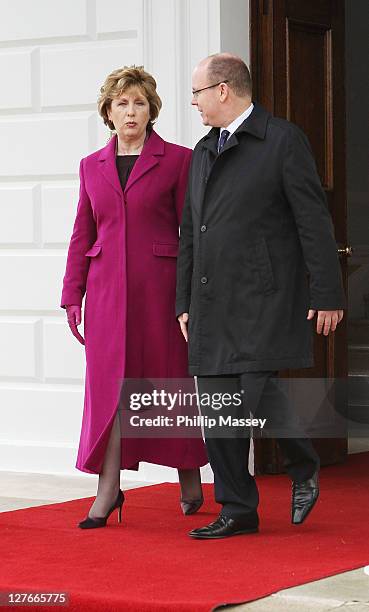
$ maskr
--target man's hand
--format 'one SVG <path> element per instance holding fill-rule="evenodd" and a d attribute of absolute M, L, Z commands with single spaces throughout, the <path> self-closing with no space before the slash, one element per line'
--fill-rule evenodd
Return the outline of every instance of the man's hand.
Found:
<path fill-rule="evenodd" d="M 75 336 L 80 343 L 84 345 L 85 343 L 84 339 L 80 333 L 78 332 L 77 327 L 81 322 L 81 307 L 77 305 L 66 305 L 67 318 L 69 326 L 73 335 Z"/>
<path fill-rule="evenodd" d="M 181 329 L 182 332 L 187 343 L 188 341 L 188 335 L 187 326 L 189 315 L 189 314 L 185 312 L 180 315 L 177 318 L 179 322 Z"/>
<path fill-rule="evenodd" d="M 324 335 L 327 336 L 330 331 L 334 332 L 338 324 L 342 320 L 343 316 L 343 310 L 331 310 L 327 311 L 323 310 L 319 310 L 317 317 L 317 325 L 316 330 L 318 334 L 321 334 L 322 330 Z M 307 319 L 310 320 L 312 319 L 317 311 L 309 308 Z"/>

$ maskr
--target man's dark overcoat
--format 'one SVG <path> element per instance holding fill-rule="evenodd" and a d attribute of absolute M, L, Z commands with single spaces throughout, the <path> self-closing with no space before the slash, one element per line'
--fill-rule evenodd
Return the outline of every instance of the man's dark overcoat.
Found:
<path fill-rule="evenodd" d="M 343 309 L 346 303 L 333 225 L 309 143 L 304 133 L 293 123 L 273 116 L 255 102 L 252 113 L 229 138 L 219 156 L 216 151 L 220 128 L 214 128 L 197 143 L 193 154 L 180 232 L 180 246 L 177 264 L 176 316 L 189 311 L 189 373 L 193 375 L 227 374 L 251 371 L 310 367 L 314 365 L 312 340 L 316 319 L 307 321 L 308 309 L 325 310 Z"/>

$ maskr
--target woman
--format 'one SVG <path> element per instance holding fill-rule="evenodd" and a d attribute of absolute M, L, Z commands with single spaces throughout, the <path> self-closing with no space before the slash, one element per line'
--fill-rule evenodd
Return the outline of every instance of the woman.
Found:
<path fill-rule="evenodd" d="M 65 308 L 72 333 L 85 345 L 86 359 L 85 398 L 80 442 L 76 466 L 81 471 L 99 474 L 97 495 L 86 519 L 78 525 L 82 528 L 92 528 L 104 526 L 110 513 L 117 507 L 119 522 L 124 496 L 120 488 L 120 468 L 138 469 L 139 460 L 178 468 L 181 489 L 181 507 L 185 514 L 195 513 L 203 502 L 199 468 L 208 462 L 202 437 L 181 439 L 121 439 L 118 403 L 124 379 L 167 378 L 188 378 L 187 359 L 187 346 L 175 317 L 175 283 L 179 230 L 191 154 L 191 150 L 165 141 L 153 130 L 153 124 L 159 113 L 161 106 L 154 78 L 140 67 L 133 66 L 115 70 L 105 79 L 98 102 L 98 110 L 105 124 L 117 132 L 105 147 L 83 158 L 80 163 L 80 192 L 77 212 L 69 247 L 60 306 Z M 81 321 L 81 303 L 86 290 L 83 339 L 77 329 Z"/>

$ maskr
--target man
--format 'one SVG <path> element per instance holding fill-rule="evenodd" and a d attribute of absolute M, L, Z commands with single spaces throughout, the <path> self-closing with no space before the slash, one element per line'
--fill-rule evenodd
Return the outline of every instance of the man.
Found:
<path fill-rule="evenodd" d="M 279 369 L 310 367 L 314 365 L 312 342 L 313 320 L 317 312 L 316 332 L 328 336 L 342 319 L 345 300 L 333 226 L 307 138 L 297 126 L 283 119 L 273 117 L 252 99 L 250 73 L 241 58 L 224 53 L 211 56 L 200 62 L 193 72 L 193 104 L 201 114 L 203 123 L 213 127 L 197 144 L 193 154 L 181 227 L 177 272 L 176 315 L 189 346 L 189 373 L 197 376 L 199 396 L 209 393 L 233 394 L 239 390 L 246 393 L 242 407 L 245 416 L 257 413 L 261 403 L 286 424 L 293 417 L 283 395 L 273 381 Z M 191 538 L 210 539 L 258 531 L 258 494 L 255 481 L 247 469 L 249 438 L 244 436 L 210 435 L 210 430 L 205 434 L 209 460 L 214 473 L 215 499 L 223 506 L 216 522 L 190 532 Z M 308 438 L 281 435 L 277 438 L 286 457 L 286 469 L 292 480 L 292 523 L 302 523 L 316 502 L 319 493 L 318 480 L 319 458 Z M 238 411 L 235 404 L 229 409 Z"/>

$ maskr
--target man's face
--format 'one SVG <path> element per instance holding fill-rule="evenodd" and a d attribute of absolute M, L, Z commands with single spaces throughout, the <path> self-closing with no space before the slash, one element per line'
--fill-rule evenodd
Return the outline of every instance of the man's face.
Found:
<path fill-rule="evenodd" d="M 201 91 L 192 95 L 191 104 L 197 108 L 201 115 L 203 124 L 215 127 L 221 127 L 221 122 L 220 117 L 221 105 L 219 99 L 219 86 L 208 88 L 206 87 L 214 84 L 209 82 L 207 74 L 207 68 L 206 64 L 201 64 L 193 70 L 192 81 L 192 91 L 194 92 L 205 87 L 207 88 Z"/>

